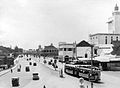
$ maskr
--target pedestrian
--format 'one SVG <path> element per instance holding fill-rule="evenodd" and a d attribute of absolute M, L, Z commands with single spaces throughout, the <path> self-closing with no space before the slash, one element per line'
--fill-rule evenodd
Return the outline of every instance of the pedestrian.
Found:
<path fill-rule="evenodd" d="M 43 87 L 44 88 L 46 88 L 45 84 Z"/>
<path fill-rule="evenodd" d="M 63 68 L 62 70 L 61 68 L 59 73 L 61 78 L 63 78 Z"/>
<path fill-rule="evenodd" d="M 81 77 L 79 80 L 80 84 L 80 88 L 85 88 L 84 83 L 84 79 Z"/>
<path fill-rule="evenodd" d="M 11 74 L 13 72 L 12 68 L 11 70 Z"/>
<path fill-rule="evenodd" d="M 21 69 L 21 64 L 20 67 Z"/>

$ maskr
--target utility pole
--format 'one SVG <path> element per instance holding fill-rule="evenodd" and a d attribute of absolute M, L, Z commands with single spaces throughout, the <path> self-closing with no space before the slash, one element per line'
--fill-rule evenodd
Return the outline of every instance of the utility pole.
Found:
<path fill-rule="evenodd" d="M 93 64 L 93 46 L 91 44 L 91 73 L 93 72 L 93 68 L 92 70 Z M 93 82 L 91 80 L 91 88 L 93 88 Z"/>

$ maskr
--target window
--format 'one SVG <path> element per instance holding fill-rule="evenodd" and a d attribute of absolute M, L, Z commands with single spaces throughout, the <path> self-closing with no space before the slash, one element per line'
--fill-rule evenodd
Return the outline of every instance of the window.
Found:
<path fill-rule="evenodd" d="M 94 49 L 94 54 L 98 55 L 97 54 L 97 49 Z"/>
<path fill-rule="evenodd" d="M 85 58 L 89 57 L 87 56 L 89 55 L 85 54 Z"/>
<path fill-rule="evenodd" d="M 72 51 L 72 48 L 68 48 L 68 51 Z"/>
<path fill-rule="evenodd" d="M 64 48 L 64 51 L 66 51 L 66 48 Z"/>
<path fill-rule="evenodd" d="M 116 37 L 116 41 L 118 41 L 118 37 Z"/>
<path fill-rule="evenodd" d="M 105 38 L 105 44 L 107 44 L 107 35 Z"/>
<path fill-rule="evenodd" d="M 88 70 L 83 70 L 85 71 L 82 73 L 87 74 L 90 72 Z"/>

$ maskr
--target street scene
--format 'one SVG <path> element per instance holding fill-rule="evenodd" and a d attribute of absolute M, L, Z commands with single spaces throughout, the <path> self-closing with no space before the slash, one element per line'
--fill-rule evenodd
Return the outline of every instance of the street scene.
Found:
<path fill-rule="evenodd" d="M 0 0 L 0 61 L 0 88 L 119 88 L 120 86 L 120 25 L 120 0 Z"/>
<path fill-rule="evenodd" d="M 59 68 L 56 69 L 56 70 L 51 66 L 46 63 L 47 64 L 44 64 L 42 56 L 41 58 L 36 58 L 32 56 L 28 56 L 30 57 L 26 57 L 18 58 L 18 62 L 14 68 L 12 68 L 13 72 L 12 72 L 9 70 L 3 73 L 5 75 L 1 75 L 0 80 L 1 80 L 0 82 L 1 88 L 12 88 L 12 78 L 18 77 L 19 79 L 19 88 L 43 88 L 45 86 L 47 88 L 75 88 L 79 88 L 80 86 L 79 78 L 65 74 L 64 72 L 63 76 L 65 77 L 61 78 L 60 76 L 59 69 L 63 67 L 62 66 L 60 62 L 59 64 L 58 62 Z M 101 81 L 97 83 L 95 82 L 93 83 L 93 87 L 96 88 L 115 88 L 113 87 L 119 88 L 119 83 L 117 83 L 120 81 L 119 76 L 120 78 L 120 72 L 109 71 L 107 72 L 102 72 L 102 77 Z M 37 72 L 39 75 L 39 80 L 33 80 L 33 76 L 31 75 L 35 72 Z M 90 86 L 90 82 L 88 80 L 84 80 L 84 82 L 85 88 L 91 88 Z M 28 72 L 24 69 L 28 66 L 30 69 L 30 71 Z M 20 72 L 16 70 L 20 67 L 18 66 L 21 65 L 21 69 Z M 33 66 L 33 62 L 34 63 L 38 64 L 35 66 Z M 26 60 L 30 58 L 32 59 L 27 61 Z M 32 62 L 32 65 L 29 65 L 30 62 Z M 114 79 L 115 81 L 113 81 Z M 115 82 L 116 80 L 117 82 Z"/>

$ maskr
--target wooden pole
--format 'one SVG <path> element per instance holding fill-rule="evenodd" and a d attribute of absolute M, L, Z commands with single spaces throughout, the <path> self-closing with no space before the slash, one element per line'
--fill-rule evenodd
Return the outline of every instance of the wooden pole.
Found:
<path fill-rule="evenodd" d="M 91 74 L 93 70 L 93 68 L 92 70 L 93 64 L 93 46 L 91 44 Z M 91 80 L 91 88 L 93 88 L 93 82 Z"/>

